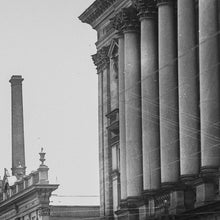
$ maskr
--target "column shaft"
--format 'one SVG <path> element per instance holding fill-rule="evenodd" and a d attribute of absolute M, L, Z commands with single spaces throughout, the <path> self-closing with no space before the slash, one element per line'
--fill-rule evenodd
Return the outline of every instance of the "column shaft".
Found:
<path fill-rule="evenodd" d="M 126 139 L 125 120 L 125 88 L 124 69 L 124 39 L 123 35 L 120 35 L 118 41 L 119 49 L 118 54 L 119 52 L 119 61 L 118 59 L 119 65 L 119 115 L 120 143 L 120 170 L 121 190 L 121 199 L 124 200 L 127 198 L 127 182 L 126 177 L 127 179 L 126 172 Z"/>
<path fill-rule="evenodd" d="M 99 169 L 100 187 L 100 216 L 104 216 L 105 202 L 104 204 L 105 198 L 104 200 L 105 196 L 104 177 L 104 158 L 103 139 L 103 76 L 101 71 L 98 75 L 98 111 L 99 129 Z"/>
<path fill-rule="evenodd" d="M 143 151 L 143 172 L 144 190 L 149 190 L 158 189 L 160 186 L 160 147 L 159 124 L 159 103 L 158 99 L 159 95 L 158 74 L 158 67 L 157 26 L 156 16 L 151 14 L 141 17 L 141 77 L 142 99 L 142 129 Z"/>
<path fill-rule="evenodd" d="M 200 80 L 200 96 L 201 130 L 201 162 L 202 168 L 216 168 L 220 165 L 220 161 L 219 157 L 220 149 L 219 147 L 220 143 L 220 127 L 219 123 L 220 119 L 220 84 L 219 61 L 219 37 L 218 30 L 219 32 L 218 23 L 218 0 L 199 0 L 199 40 L 200 48 L 199 46 Z"/>
<path fill-rule="evenodd" d="M 103 127 L 104 147 L 104 169 L 105 189 L 105 216 L 107 216 L 111 215 L 113 211 L 112 202 L 112 184 L 111 169 L 112 171 L 111 164 L 111 147 L 109 146 L 108 129 L 107 130 L 108 124 L 108 120 L 106 116 L 109 112 L 109 86 L 108 88 L 109 78 L 108 80 L 109 75 L 108 68 L 105 68 L 103 71 Z"/>
<path fill-rule="evenodd" d="M 199 131 L 200 127 L 199 102 L 199 83 L 197 57 L 196 22 L 195 0 L 178 0 L 178 67 L 179 106 L 179 115 L 180 137 L 180 159 L 181 175 L 185 177 L 198 174 L 199 170 L 199 147 L 200 143 L 199 138 L 200 138 Z"/>
<path fill-rule="evenodd" d="M 140 69 L 140 53 L 139 36 L 136 31 L 124 31 L 125 45 L 125 101 L 126 123 L 126 149 L 127 171 L 127 197 L 133 197 L 140 196 L 143 188 L 142 184 L 142 152 L 141 117 L 141 89 L 140 82 L 141 78 Z"/>
<path fill-rule="evenodd" d="M 160 134 L 161 156 L 161 179 L 162 183 L 173 183 L 178 181 L 179 175 L 179 146 L 178 123 L 178 103 L 177 70 L 176 59 L 177 55 L 176 48 L 176 32 L 174 10 L 174 6 L 172 2 L 168 0 L 158 4 L 159 22 L 159 80 L 160 102 Z"/>

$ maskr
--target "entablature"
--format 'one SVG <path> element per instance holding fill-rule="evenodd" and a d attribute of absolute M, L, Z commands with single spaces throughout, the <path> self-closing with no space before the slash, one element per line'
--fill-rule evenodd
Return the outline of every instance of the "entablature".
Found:
<path fill-rule="evenodd" d="M 79 16 L 79 18 L 81 21 L 90 25 L 97 31 L 97 39 L 98 37 L 96 44 L 98 50 L 102 47 L 108 45 L 111 40 L 115 34 L 117 32 L 116 31 L 112 26 L 110 22 L 110 19 L 114 17 L 121 9 L 122 8 L 126 8 L 132 5 L 132 1 L 130 0 L 109 0 L 111 1 L 103 0 L 96 0 L 86 11 Z"/>

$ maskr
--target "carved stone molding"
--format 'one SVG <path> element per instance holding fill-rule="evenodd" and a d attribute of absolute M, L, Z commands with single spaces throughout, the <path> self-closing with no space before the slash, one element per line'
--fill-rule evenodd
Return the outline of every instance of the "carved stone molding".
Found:
<path fill-rule="evenodd" d="M 108 55 L 109 47 L 110 46 L 106 46 L 97 51 L 97 53 L 93 55 L 92 56 L 93 61 L 97 68 L 98 73 L 104 69 L 109 65 L 110 59 Z"/>
<path fill-rule="evenodd" d="M 125 31 L 134 31 L 139 29 L 139 20 L 137 16 L 137 10 L 133 7 L 129 7 L 131 8 L 124 8 L 111 19 L 111 21 L 113 28 L 117 30 L 119 34 L 121 34 Z"/>
<path fill-rule="evenodd" d="M 112 19 L 110 19 L 111 24 L 114 29 L 118 31 L 118 34 L 122 34 L 123 32 L 124 21 L 123 20 L 123 12 L 121 11 L 115 15 Z"/>
<path fill-rule="evenodd" d="M 50 216 L 50 208 L 48 207 L 43 207 L 39 209 L 38 212 L 39 216 Z"/>
<path fill-rule="evenodd" d="M 115 0 L 96 0 L 84 13 L 79 16 L 79 18 L 82 22 L 90 24 L 90 25 L 97 19 L 110 7 L 117 1 Z"/>
<path fill-rule="evenodd" d="M 41 203 L 49 204 L 49 200 L 52 192 L 46 189 L 40 189 L 38 192 L 38 199 L 40 202 Z"/>
<path fill-rule="evenodd" d="M 137 9 L 139 17 L 141 18 L 139 19 L 146 17 L 155 17 L 156 13 L 157 13 L 157 9 L 156 2 L 155 0 L 132 0 L 134 7 Z"/>
<path fill-rule="evenodd" d="M 140 24 L 139 21 L 137 14 L 137 10 L 133 7 L 129 7 L 131 8 L 123 8 L 122 11 L 122 17 L 124 25 L 123 26 L 123 31 L 138 31 L 139 29 Z"/>
<path fill-rule="evenodd" d="M 174 3 L 177 1 L 175 0 L 154 0 L 157 4 L 158 6 L 164 4 Z"/>

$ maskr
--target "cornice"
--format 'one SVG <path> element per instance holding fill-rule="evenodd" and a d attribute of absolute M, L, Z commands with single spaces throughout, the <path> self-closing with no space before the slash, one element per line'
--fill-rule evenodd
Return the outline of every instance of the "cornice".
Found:
<path fill-rule="evenodd" d="M 104 12 L 117 0 L 96 0 L 88 9 L 79 16 L 79 19 L 84 23 L 86 23 L 92 25 L 93 22 Z"/>
<path fill-rule="evenodd" d="M 51 192 L 57 189 L 59 185 L 57 184 L 41 184 L 37 185 L 33 185 L 25 189 L 19 193 L 16 194 L 12 196 L 8 199 L 1 202 L 0 203 L 0 212 L 4 210 L 6 208 L 4 207 L 9 207 L 9 206 L 21 201 L 28 197 L 32 194 L 33 194 L 40 191 L 38 190 L 43 190 L 45 192 Z"/>

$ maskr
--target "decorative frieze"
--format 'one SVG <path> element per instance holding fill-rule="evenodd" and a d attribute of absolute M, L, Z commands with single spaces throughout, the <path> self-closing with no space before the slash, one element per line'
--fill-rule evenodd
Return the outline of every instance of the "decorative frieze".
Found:
<path fill-rule="evenodd" d="M 38 212 L 39 216 L 50 216 L 50 208 L 48 207 L 43 207 L 39 209 Z"/>
<path fill-rule="evenodd" d="M 93 55 L 92 56 L 93 61 L 97 68 L 98 73 L 104 69 L 108 66 L 110 61 L 109 56 L 108 57 L 109 46 L 106 46 L 97 51 L 97 53 Z"/>
<path fill-rule="evenodd" d="M 44 203 L 49 204 L 49 199 L 51 195 L 52 191 L 49 189 L 39 189 L 38 192 L 38 199 L 40 203 Z"/>

